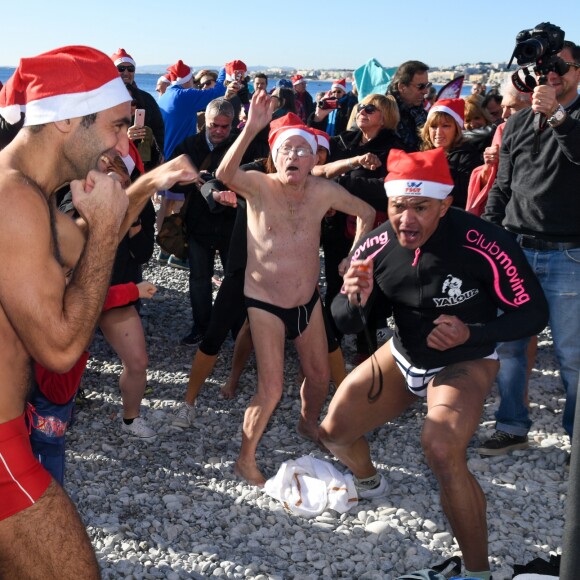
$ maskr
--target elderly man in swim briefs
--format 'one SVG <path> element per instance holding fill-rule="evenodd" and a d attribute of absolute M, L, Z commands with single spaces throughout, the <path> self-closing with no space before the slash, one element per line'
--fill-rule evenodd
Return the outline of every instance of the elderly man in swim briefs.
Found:
<path fill-rule="evenodd" d="M 365 312 L 376 299 L 386 301 L 392 308 L 396 325 L 395 336 L 345 379 L 331 402 L 329 410 L 319 429 L 322 443 L 353 472 L 360 499 L 386 495 L 388 483 L 374 468 L 365 434 L 398 416 L 420 397 L 426 398 L 428 409 L 420 439 L 428 463 L 439 483 L 441 503 L 462 551 L 469 577 L 490 579 L 487 547 L 486 501 L 483 492 L 467 468 L 466 447 L 478 425 L 485 400 L 498 369 L 495 342 L 537 333 L 547 324 L 547 305 L 541 287 L 512 236 L 472 215 L 450 206 L 452 199 L 448 195 L 453 185 L 444 151 L 437 149 L 426 152 L 409 154 L 392 149 L 387 162 L 388 174 L 385 180 L 389 220 L 360 241 L 344 279 L 342 291 L 333 302 L 332 313 L 340 329 L 349 333 L 361 331 Z"/>
<path fill-rule="evenodd" d="M 268 174 L 252 171 L 245 172 L 239 169 L 242 155 L 252 140 L 269 122 L 276 102 L 261 89 L 252 98 L 248 121 L 243 131 L 228 151 L 215 176 L 247 200 L 248 224 L 248 256 L 244 289 L 258 369 L 257 391 L 245 413 L 241 449 L 235 468 L 237 474 L 252 484 L 262 486 L 266 480 L 257 465 L 255 456 L 258 443 L 282 394 L 285 334 L 295 342 L 305 379 L 301 388 L 302 410 L 297 430 L 303 436 L 318 442 L 318 419 L 328 393 L 329 374 L 327 344 L 319 295 L 317 287 L 320 273 L 319 250 L 321 220 L 330 208 L 359 217 L 359 236 L 372 227 L 375 212 L 369 205 L 351 195 L 338 184 L 309 175 L 316 162 L 317 141 L 315 134 L 295 115 L 290 114 L 272 123 L 269 138 L 270 148 L 277 172 Z"/>

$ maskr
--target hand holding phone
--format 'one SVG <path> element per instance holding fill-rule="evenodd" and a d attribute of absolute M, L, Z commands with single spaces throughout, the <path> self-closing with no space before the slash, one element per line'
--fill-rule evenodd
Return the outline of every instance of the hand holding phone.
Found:
<path fill-rule="evenodd" d="M 145 126 L 145 110 L 143 109 L 136 109 L 135 111 L 134 126 L 141 127 Z"/>

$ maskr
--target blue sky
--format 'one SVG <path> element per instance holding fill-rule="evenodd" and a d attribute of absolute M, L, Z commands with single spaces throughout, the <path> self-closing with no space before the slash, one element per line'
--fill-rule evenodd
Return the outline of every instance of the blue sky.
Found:
<path fill-rule="evenodd" d="M 564 28 L 567 39 L 580 43 L 580 0 L 547 1 L 501 2 L 494 0 L 461 2 L 443 0 L 428 2 L 403 2 L 324 0 L 265 1 L 261 0 L 202 2 L 178 0 L 127 2 L 83 2 L 67 0 L 29 0 L 25 5 L 7 1 L 2 9 L 2 25 L 0 51 L 0 65 L 15 66 L 21 56 L 31 56 L 66 44 L 87 44 L 110 54 L 122 46 L 134 57 L 138 65 L 173 63 L 180 58 L 190 65 L 219 64 L 238 58 L 250 65 L 289 66 L 300 68 L 356 68 L 373 57 L 386 66 L 395 66 L 404 60 L 419 59 L 432 66 L 443 66 L 467 62 L 496 62 L 510 59 L 516 33 L 546 20 Z"/>

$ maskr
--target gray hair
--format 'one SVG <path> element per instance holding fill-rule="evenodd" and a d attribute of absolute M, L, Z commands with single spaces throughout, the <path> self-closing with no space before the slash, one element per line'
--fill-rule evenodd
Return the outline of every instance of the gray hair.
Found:
<path fill-rule="evenodd" d="M 206 117 L 226 116 L 233 119 L 234 115 L 234 109 L 232 105 L 228 100 L 222 97 L 212 100 L 207 106 L 205 112 Z"/>
<path fill-rule="evenodd" d="M 504 78 L 500 86 L 499 91 L 502 96 L 512 96 L 523 103 L 530 104 L 531 102 L 531 93 L 521 92 L 516 89 L 512 82 L 511 75 Z"/>

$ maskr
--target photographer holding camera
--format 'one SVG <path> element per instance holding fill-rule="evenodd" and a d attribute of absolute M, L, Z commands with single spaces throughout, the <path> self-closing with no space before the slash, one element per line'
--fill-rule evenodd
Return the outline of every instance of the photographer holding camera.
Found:
<path fill-rule="evenodd" d="M 307 125 L 325 132 L 331 137 L 338 135 L 347 130 L 349 121 L 352 111 L 359 101 L 353 92 L 346 92 L 346 79 L 343 78 L 333 82 L 330 91 L 320 100 L 316 104 L 315 111 L 308 118 Z"/>
<path fill-rule="evenodd" d="M 549 303 L 550 323 L 555 350 L 567 398 L 563 416 L 563 424 L 567 434 L 572 435 L 575 405 L 580 366 L 580 296 L 577 289 L 580 276 L 580 206 L 579 199 L 580 167 L 580 99 L 578 93 L 580 78 L 580 46 L 564 40 L 564 32 L 549 23 L 542 23 L 532 30 L 519 33 L 514 54 L 521 66 L 536 61 L 534 69 L 545 82 L 532 89 L 532 107 L 515 113 L 507 120 L 501 146 L 497 178 L 490 192 L 483 218 L 502 226 L 514 234 L 541 283 Z M 502 401 L 496 415 L 496 433 L 478 449 L 482 455 L 499 455 L 528 446 L 527 432 L 532 424 L 523 398 L 526 381 L 526 348 L 529 338 L 513 342 L 501 343 L 498 349 L 501 365 L 497 380 Z M 534 80 L 524 67 L 527 74 L 525 83 L 530 90 Z"/>

